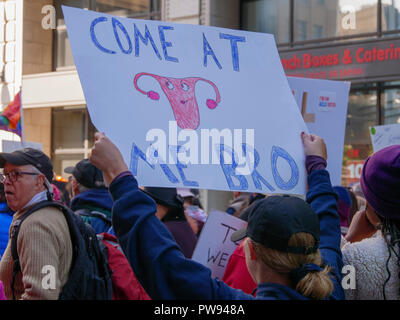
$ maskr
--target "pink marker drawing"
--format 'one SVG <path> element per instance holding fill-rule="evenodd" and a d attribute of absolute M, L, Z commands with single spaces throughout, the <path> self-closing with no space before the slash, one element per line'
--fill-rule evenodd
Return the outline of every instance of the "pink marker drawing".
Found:
<path fill-rule="evenodd" d="M 160 97 L 158 93 L 152 90 L 147 92 L 139 88 L 137 84 L 138 80 L 141 76 L 150 76 L 156 79 L 159 83 L 166 96 L 170 103 L 178 126 L 183 129 L 197 129 L 200 122 L 199 111 L 197 101 L 195 95 L 195 85 L 197 81 L 204 81 L 210 84 L 214 88 L 216 95 L 216 100 L 207 99 L 206 104 L 209 109 L 215 109 L 220 101 L 220 95 L 218 89 L 214 83 L 206 79 L 198 77 L 176 78 L 165 77 L 143 72 L 136 74 L 134 81 L 134 85 L 136 89 L 143 94 L 147 95 L 151 100 L 159 100 Z"/>

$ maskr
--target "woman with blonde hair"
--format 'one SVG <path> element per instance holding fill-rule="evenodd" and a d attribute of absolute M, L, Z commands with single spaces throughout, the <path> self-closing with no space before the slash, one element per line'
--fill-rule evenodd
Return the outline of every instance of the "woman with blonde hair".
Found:
<path fill-rule="evenodd" d="M 322 139 L 317 136 L 302 134 L 306 157 L 306 165 L 309 173 L 308 184 L 307 201 L 295 196 L 271 196 L 256 202 L 249 216 L 247 228 L 233 233 L 232 240 L 246 238 L 244 245 L 247 267 L 257 286 L 256 299 L 344 299 L 344 294 L 341 284 L 342 259 L 340 249 L 340 226 L 335 195 L 326 168 L 326 148 Z M 116 236 L 134 271 L 141 283 L 152 299 L 211 299 L 215 300 L 254 299 L 254 296 L 230 287 L 218 279 L 212 279 L 210 270 L 201 264 L 185 258 L 171 235 L 155 215 L 156 207 L 155 202 L 138 188 L 138 183 L 129 170 L 116 146 L 102 134 L 97 133 L 91 155 L 90 161 L 101 170 L 114 200 L 113 213 L 113 225 Z"/>

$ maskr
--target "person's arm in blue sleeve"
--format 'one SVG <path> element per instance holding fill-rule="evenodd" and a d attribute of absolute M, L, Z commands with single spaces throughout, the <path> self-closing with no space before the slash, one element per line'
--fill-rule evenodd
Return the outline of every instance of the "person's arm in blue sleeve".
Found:
<path fill-rule="evenodd" d="M 313 135 L 304 135 L 303 140 L 306 156 L 306 166 L 308 173 L 308 184 L 309 188 L 306 196 L 306 200 L 310 205 L 319 218 L 320 224 L 320 243 L 319 248 L 324 262 L 331 267 L 334 275 L 333 280 L 335 288 L 331 298 L 334 299 L 345 299 L 344 291 L 341 285 L 342 276 L 341 272 L 343 267 L 342 253 L 340 247 L 341 234 L 340 223 L 340 219 L 338 213 L 336 195 L 332 187 L 329 174 L 326 169 L 326 150 L 318 156 L 318 152 L 314 150 L 312 144 L 324 143 L 322 139 Z M 311 156 L 306 154 L 313 154 Z"/>
<path fill-rule="evenodd" d="M 113 228 L 120 244 L 139 281 L 152 299 L 249 299 L 253 297 L 230 287 L 218 280 L 212 279 L 210 270 L 201 264 L 185 258 L 169 231 L 155 215 L 156 205 L 154 201 L 139 189 L 136 179 L 129 172 L 117 148 L 103 134 L 96 134 L 96 141 L 90 159 L 94 165 L 104 169 L 103 174 L 114 201 L 113 212 Z M 110 168 L 112 162 L 116 169 Z M 116 161 L 116 153 L 120 159 Z"/>

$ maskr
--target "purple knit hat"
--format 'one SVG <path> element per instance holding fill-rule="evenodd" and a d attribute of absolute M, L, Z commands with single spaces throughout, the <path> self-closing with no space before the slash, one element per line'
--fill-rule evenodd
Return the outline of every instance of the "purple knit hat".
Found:
<path fill-rule="evenodd" d="M 391 219 L 400 220 L 400 145 L 394 145 L 382 149 L 375 153 L 367 159 L 363 167 L 360 182 L 365 198 L 368 203 L 380 216 Z"/>

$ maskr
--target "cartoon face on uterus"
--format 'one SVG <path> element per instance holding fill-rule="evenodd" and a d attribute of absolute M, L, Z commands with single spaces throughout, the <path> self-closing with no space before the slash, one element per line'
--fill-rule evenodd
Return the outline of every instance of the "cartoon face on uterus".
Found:
<path fill-rule="evenodd" d="M 136 74 L 134 81 L 134 85 L 136 89 L 143 94 L 147 95 L 151 100 L 159 100 L 160 96 L 157 92 L 151 90 L 147 92 L 139 88 L 137 82 L 141 76 L 151 76 L 157 80 L 166 96 L 172 108 L 178 126 L 183 129 L 197 129 L 200 123 L 199 109 L 195 94 L 195 86 L 198 81 L 203 81 L 209 83 L 214 88 L 216 95 L 216 99 L 207 99 L 206 104 L 209 109 L 215 109 L 220 101 L 220 95 L 218 89 L 214 83 L 206 79 L 198 77 L 177 78 L 165 77 L 143 72 Z"/>

